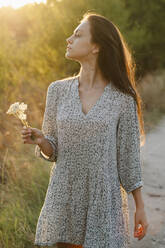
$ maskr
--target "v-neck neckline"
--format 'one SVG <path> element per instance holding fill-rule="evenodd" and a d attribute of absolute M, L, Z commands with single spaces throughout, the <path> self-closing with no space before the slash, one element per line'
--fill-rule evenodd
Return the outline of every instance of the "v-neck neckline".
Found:
<path fill-rule="evenodd" d="M 79 76 L 77 76 L 76 79 L 76 90 L 78 101 L 79 102 L 81 115 L 85 118 L 87 118 L 97 106 L 101 101 L 104 96 L 105 96 L 105 92 L 107 91 L 110 86 L 111 83 L 108 83 L 104 88 L 104 90 L 102 94 L 101 95 L 92 106 L 89 111 L 85 114 L 82 109 L 82 104 L 79 93 Z"/>

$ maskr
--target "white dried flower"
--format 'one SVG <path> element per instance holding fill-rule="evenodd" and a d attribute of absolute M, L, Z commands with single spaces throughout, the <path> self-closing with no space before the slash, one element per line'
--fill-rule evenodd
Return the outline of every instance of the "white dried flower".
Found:
<path fill-rule="evenodd" d="M 19 102 L 17 102 L 11 105 L 6 113 L 9 114 L 16 114 L 18 112 L 19 108 Z"/>
<path fill-rule="evenodd" d="M 25 113 L 24 115 L 24 112 L 27 108 L 27 104 L 24 104 L 23 102 L 19 104 L 19 102 L 17 102 L 11 105 L 6 113 L 11 115 L 12 114 L 19 118 L 26 127 L 28 127 L 29 126 L 26 120 L 26 116 L 27 117 Z"/>
<path fill-rule="evenodd" d="M 25 111 L 27 108 L 27 104 L 25 104 L 22 102 L 19 106 L 19 108 L 20 110 Z"/>
<path fill-rule="evenodd" d="M 26 120 L 26 114 L 22 113 L 19 113 L 18 116 L 18 118 L 22 120 Z"/>

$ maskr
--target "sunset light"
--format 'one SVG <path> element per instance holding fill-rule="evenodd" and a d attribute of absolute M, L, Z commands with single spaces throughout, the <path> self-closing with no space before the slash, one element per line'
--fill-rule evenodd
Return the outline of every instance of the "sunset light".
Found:
<path fill-rule="evenodd" d="M 37 3 L 42 3 L 40 2 L 45 3 L 46 3 L 46 0 L 0 0 L 0 7 L 5 7 L 9 6 L 14 8 L 18 8 L 24 6 L 22 5 Z"/>

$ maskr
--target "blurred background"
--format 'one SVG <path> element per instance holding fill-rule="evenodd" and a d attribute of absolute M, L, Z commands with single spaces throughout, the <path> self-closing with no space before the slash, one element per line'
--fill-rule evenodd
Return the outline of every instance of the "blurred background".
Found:
<path fill-rule="evenodd" d="M 124 37 L 131 51 L 136 63 L 136 75 L 137 85 L 143 101 L 143 115 L 146 135 L 157 135 L 155 131 L 161 121 L 163 129 L 159 130 L 159 139 L 156 144 L 152 143 L 154 147 L 161 141 L 161 147 L 165 147 L 165 126 L 165 21 L 165 0 L 101 0 L 43 0 L 34 1 L 30 0 L 12 1 L 0 0 L 0 248 L 29 248 L 33 247 L 36 224 L 44 200 L 52 164 L 35 158 L 33 145 L 24 145 L 21 136 L 22 125 L 19 119 L 5 113 L 13 102 L 23 102 L 28 105 L 27 116 L 29 124 L 33 127 L 41 129 L 47 88 L 51 82 L 73 75 L 79 71 L 79 63 L 65 59 L 66 45 L 66 40 L 72 33 L 86 11 L 94 11 L 108 18 L 117 25 Z M 165 197 L 161 195 L 154 197 L 152 194 L 150 203 L 154 204 L 156 198 Z M 157 180 L 162 176 L 160 167 L 160 173 Z M 147 173 L 152 169 L 148 167 Z M 150 160 L 150 166 L 154 166 Z M 163 200 L 161 204 L 163 212 Z M 165 183 L 162 188 L 165 188 Z"/>

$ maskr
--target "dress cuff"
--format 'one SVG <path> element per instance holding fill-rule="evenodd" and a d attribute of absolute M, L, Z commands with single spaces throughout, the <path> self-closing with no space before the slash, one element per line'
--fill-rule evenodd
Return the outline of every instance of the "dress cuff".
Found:
<path fill-rule="evenodd" d="M 130 188 L 126 190 L 129 195 L 133 190 L 134 190 L 138 188 L 143 187 L 143 181 L 140 181 L 138 182 L 134 185 L 130 187 Z"/>

